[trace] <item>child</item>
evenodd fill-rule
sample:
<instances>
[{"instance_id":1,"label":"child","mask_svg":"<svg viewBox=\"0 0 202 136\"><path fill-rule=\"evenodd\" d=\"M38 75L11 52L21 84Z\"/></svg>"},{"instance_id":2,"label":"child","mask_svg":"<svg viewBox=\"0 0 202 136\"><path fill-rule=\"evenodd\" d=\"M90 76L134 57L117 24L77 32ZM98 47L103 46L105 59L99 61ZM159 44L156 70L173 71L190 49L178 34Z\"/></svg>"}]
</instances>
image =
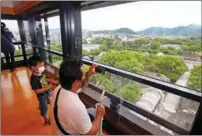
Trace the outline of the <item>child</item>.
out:
<instances>
[{"instance_id":1,"label":"child","mask_svg":"<svg viewBox=\"0 0 202 136\"><path fill-rule=\"evenodd\" d=\"M32 72L32 74L30 78L30 82L32 89L36 94L39 102L39 105L40 113L44 120L44 124L50 124L50 121L48 115L48 104L50 104L50 101L48 95L49 91L52 90L53 86L52 84L54 81L55 80L50 80L51 82L50 84L46 83L43 81L44 79L43 73L45 69L44 65L44 61L38 56L31 56L29 60L29 65Z\"/></svg>"}]
</instances>

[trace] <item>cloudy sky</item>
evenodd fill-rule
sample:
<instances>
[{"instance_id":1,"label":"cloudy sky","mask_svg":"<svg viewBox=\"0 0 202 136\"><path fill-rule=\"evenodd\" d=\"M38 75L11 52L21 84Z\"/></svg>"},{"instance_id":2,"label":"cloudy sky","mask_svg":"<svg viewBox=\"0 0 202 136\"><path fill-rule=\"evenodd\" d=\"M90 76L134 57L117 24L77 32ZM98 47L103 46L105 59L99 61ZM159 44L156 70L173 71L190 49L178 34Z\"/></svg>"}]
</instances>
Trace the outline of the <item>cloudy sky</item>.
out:
<instances>
[{"instance_id":1,"label":"cloudy sky","mask_svg":"<svg viewBox=\"0 0 202 136\"><path fill-rule=\"evenodd\" d=\"M116 29L122 27L127 27L132 29L136 31L144 29L150 27L154 26L167 27L173 27L181 25L197 24L201 24L201 1L142 1L140 2L136 2L119 5L85 11L82 12L82 30L109 30ZM60 28L59 18L58 16L47 19L49 20L49 28L51 29ZM11 22L5 21L8 25L11 30L14 29L17 24L16 22Z\"/></svg>"}]
</instances>

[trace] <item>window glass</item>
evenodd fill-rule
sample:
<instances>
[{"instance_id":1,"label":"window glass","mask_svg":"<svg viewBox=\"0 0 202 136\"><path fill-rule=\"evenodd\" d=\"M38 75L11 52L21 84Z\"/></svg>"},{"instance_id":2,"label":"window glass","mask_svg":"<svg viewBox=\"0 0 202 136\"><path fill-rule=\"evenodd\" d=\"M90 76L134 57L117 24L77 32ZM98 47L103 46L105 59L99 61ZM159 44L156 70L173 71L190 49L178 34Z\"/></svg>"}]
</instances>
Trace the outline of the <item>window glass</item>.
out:
<instances>
[{"instance_id":1,"label":"window glass","mask_svg":"<svg viewBox=\"0 0 202 136\"><path fill-rule=\"evenodd\" d=\"M132 2L125 4L83 11L82 12L82 24L83 58L103 63L110 66L119 68L124 70L154 78L167 82L190 88L196 91L201 91L201 57L201 2L191 1L142 1L140 2ZM174 95L161 90L150 87L110 73L105 73L105 75L96 74L92 77L91 82L96 85L150 112L154 113L163 118L187 130L190 130L193 122L196 111L198 107L198 103L179 96ZM88 66L84 65L82 69L88 69Z\"/></svg>"},{"instance_id":2,"label":"window glass","mask_svg":"<svg viewBox=\"0 0 202 136\"><path fill-rule=\"evenodd\" d=\"M46 37L45 33L44 34L44 39L45 47L55 51L62 52L61 34L60 29L60 23L59 16L53 16L55 17L51 17L47 18L47 22L44 21L44 19L42 19L42 27L44 32L45 32L45 26L46 25L48 25L49 35L48 34L48 39L46 39ZM52 64L58 67L59 67L59 66L63 59L59 56L51 53L46 53L47 58L46 56L48 63L49 61L50 63L49 58L52 60Z\"/></svg>"},{"instance_id":3,"label":"window glass","mask_svg":"<svg viewBox=\"0 0 202 136\"><path fill-rule=\"evenodd\" d=\"M9 31L13 34L14 38L13 37L12 42L19 42L21 41L19 31L17 20L2 20L0 21L6 24L7 31ZM15 56L20 55L22 55L22 51L21 46L20 44L14 44L15 52ZM15 59L16 61L21 60L23 60L23 57L16 57ZM3 52L2 54L1 52L2 56L4 56Z\"/></svg>"},{"instance_id":4,"label":"window glass","mask_svg":"<svg viewBox=\"0 0 202 136\"><path fill-rule=\"evenodd\" d=\"M26 41L25 47L26 49L26 53L28 54L32 54L33 52L32 46L31 43L31 38L29 30L29 22L26 20L23 21L25 31Z\"/></svg>"},{"instance_id":5,"label":"window glass","mask_svg":"<svg viewBox=\"0 0 202 136\"><path fill-rule=\"evenodd\" d=\"M59 16L55 16L53 17L49 17L48 19L48 23L49 29L50 39L51 49L57 51L62 52L62 48L61 44L62 46L61 40L61 36L60 25L60 21Z\"/></svg>"}]
</instances>

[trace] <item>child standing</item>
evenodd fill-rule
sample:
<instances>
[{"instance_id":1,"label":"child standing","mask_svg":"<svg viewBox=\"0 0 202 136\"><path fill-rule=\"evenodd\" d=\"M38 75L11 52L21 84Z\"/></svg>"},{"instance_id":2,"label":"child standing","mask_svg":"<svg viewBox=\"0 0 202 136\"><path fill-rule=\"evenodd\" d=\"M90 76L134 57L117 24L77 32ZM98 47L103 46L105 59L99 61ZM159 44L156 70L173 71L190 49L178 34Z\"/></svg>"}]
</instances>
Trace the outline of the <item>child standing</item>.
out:
<instances>
[{"instance_id":1,"label":"child standing","mask_svg":"<svg viewBox=\"0 0 202 136\"><path fill-rule=\"evenodd\" d=\"M29 60L29 65L32 72L32 74L30 78L30 82L32 90L36 93L38 101L39 101L39 105L40 113L44 120L44 124L50 124L50 122L48 114L48 104L50 104L49 96L48 96L53 87L52 83L51 81L49 85L46 80L46 82L44 82L45 77L44 79L43 73L45 69L44 65L44 61L38 56L31 56Z\"/></svg>"}]
</instances>

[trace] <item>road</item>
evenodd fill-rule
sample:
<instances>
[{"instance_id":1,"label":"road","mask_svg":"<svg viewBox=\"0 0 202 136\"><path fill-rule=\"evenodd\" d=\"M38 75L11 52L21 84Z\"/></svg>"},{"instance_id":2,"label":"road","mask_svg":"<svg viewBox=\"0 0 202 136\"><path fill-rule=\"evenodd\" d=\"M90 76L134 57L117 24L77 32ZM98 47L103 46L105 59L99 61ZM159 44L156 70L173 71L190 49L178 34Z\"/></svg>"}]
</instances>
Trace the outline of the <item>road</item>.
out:
<instances>
[{"instance_id":1,"label":"road","mask_svg":"<svg viewBox=\"0 0 202 136\"><path fill-rule=\"evenodd\" d=\"M178 107L180 100L181 97L177 95L170 93L168 93L165 98L164 105L166 110L172 112L170 113L175 113ZM188 81L188 76L189 78L190 72L188 71L184 73L176 82L177 85L186 86Z\"/></svg>"},{"instance_id":2,"label":"road","mask_svg":"<svg viewBox=\"0 0 202 136\"><path fill-rule=\"evenodd\" d=\"M187 65L189 70L191 70L194 66L195 65L201 64L201 62L200 61L196 61L184 60L185 64Z\"/></svg>"}]
</instances>

